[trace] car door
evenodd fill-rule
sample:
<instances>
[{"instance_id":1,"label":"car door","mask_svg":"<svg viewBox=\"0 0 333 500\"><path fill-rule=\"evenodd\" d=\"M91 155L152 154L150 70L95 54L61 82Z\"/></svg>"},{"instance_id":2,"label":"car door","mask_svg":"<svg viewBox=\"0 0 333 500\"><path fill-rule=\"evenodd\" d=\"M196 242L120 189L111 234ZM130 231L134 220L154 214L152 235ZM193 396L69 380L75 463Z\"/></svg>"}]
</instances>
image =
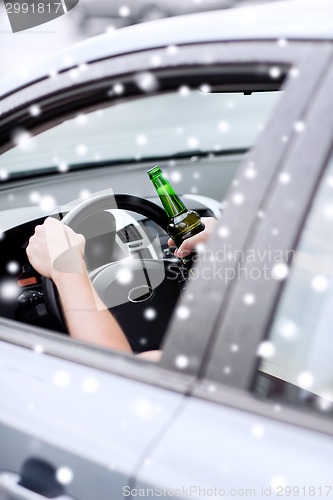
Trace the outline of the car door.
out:
<instances>
[{"instance_id":1,"label":"car door","mask_svg":"<svg viewBox=\"0 0 333 500\"><path fill-rule=\"evenodd\" d=\"M202 380L196 383L187 402L177 420L150 456L149 464L142 467L136 485L136 492L145 492L154 484L156 497L161 491L172 492L178 498L191 497L271 497L298 496L319 498L332 495L330 463L333 447L332 398L332 253L333 119L327 110L332 104L333 71L330 65L311 99L299 125L295 127L288 151L275 174L274 181L261 205L257 225L246 245L236 256L241 267L227 301L218 318L201 374ZM178 461L170 466L170 459L177 449ZM228 222L238 209L232 207L226 218ZM239 178L247 174L244 166ZM222 284L210 283L215 288Z\"/></svg>"},{"instance_id":2,"label":"car door","mask_svg":"<svg viewBox=\"0 0 333 500\"><path fill-rule=\"evenodd\" d=\"M202 290L195 297L189 320L182 321L178 314L171 324L161 364L156 365L89 346L5 319L0 319L1 359L1 441L6 452L1 453L0 486L4 498L33 498L31 490L47 497L65 495L83 499L121 498L125 488L136 484L134 480L141 468L150 467L150 456L162 436L166 436L169 445L174 451L176 442L167 431L176 432L177 415L185 403L191 387L203 368L223 293L226 299L229 284L215 298L211 287L198 281L188 287L185 300L191 300L191 289ZM185 47L173 58L162 59L157 73L162 84L177 86L182 82L201 81L216 74L216 66L230 76L244 74L267 76L267 68L280 64L284 71L295 64L303 76L300 84L294 77L287 78L285 93L270 122L270 131L266 130L247 161L258 161L258 167L265 164L265 172L257 186L251 186L251 204L245 208L242 229L235 232L235 243L243 248L251 232L251 227L264 196L286 151L286 143L280 138L285 134L289 135L304 111L322 73L330 53L330 47L318 48L296 44L281 55L278 45L265 43L255 44L237 44ZM124 56L114 60L92 64L88 75L84 73L73 87L73 70L21 90L15 95L10 95L2 101L1 142L2 151L8 149L14 122L26 128L47 129L68 113L96 103L101 97L97 90L116 80L128 78L129 67L137 73L151 68L151 57L161 57L161 50L148 53ZM37 118L30 115L29 108L35 104L42 104L43 113ZM169 463L163 453L158 462L158 467L165 468ZM191 468L188 445L184 445L187 467ZM213 54L214 65L207 67L207 57ZM186 432L183 436L187 442L196 443ZM238 219L240 214L230 209L230 214ZM308 60L313 57L314 62L310 70ZM237 69L234 73L229 68L233 63ZM167 483L171 476L164 476Z\"/></svg>"}]
</instances>

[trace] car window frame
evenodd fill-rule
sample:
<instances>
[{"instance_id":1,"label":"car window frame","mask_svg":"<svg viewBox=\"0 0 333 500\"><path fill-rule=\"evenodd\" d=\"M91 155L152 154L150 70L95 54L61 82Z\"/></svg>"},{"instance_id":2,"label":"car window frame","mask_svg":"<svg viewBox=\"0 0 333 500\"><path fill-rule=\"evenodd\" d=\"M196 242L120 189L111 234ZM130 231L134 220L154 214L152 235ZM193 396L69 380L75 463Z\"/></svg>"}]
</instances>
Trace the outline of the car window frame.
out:
<instances>
[{"instance_id":1,"label":"car window frame","mask_svg":"<svg viewBox=\"0 0 333 500\"><path fill-rule=\"evenodd\" d=\"M252 293L258 298L246 315L246 324L240 300L249 289L243 279L235 284L229 298L228 308L224 317L220 317L215 332L215 340L210 343L211 357L207 360L201 381L197 382L191 394L194 396L237 408L242 409L315 431L333 435L333 422L323 414L313 412L291 403L260 397L252 389L260 359L257 353L259 344L266 339L288 279L288 275L286 279L253 281ZM307 134L295 132L290 151L284 163L276 173L274 185L268 192L261 208L265 213L265 217L260 220L260 226L252 241L253 248L263 251L267 247L269 228L279 227L286 218L287 211L285 202L298 198L293 216L289 221L289 226L274 238L273 249L296 250L303 233L304 224L311 215L311 210L332 155L333 141L333 118L327 111L328 102L332 102L331 91L333 83L333 50L327 67L318 82L316 94L309 104L304 117ZM284 170L301 182L280 183L277 177ZM230 350L231 343L241 345L239 351ZM226 364L231 368L227 375L221 368ZM302 171L308 175L299 176ZM243 343L245 332L247 340Z\"/></svg>"},{"instance_id":2,"label":"car window frame","mask_svg":"<svg viewBox=\"0 0 333 500\"><path fill-rule=\"evenodd\" d=\"M241 64L270 64L292 65L307 55L306 43L291 43L286 52L282 47L280 52L276 53L272 48L272 42L253 42L249 43L241 42L216 43L196 44L179 46L178 51L173 56L167 56L167 47L143 51L132 54L127 54L97 61L90 62L85 70L80 73L80 67L73 66L55 75L47 75L41 79L30 83L3 98L0 104L0 154L14 146L11 135L12 127L21 127L27 130L34 130L38 133L50 127L51 119L57 124L57 117L69 115L76 112L79 101L77 97L73 105L72 100L73 96L81 94L86 100L89 92L94 93L98 87L103 88L108 78L111 83L136 73L147 71L157 75L164 70L164 76L168 75L172 77L174 70L182 66L186 77L185 67L190 72L200 67L204 75L210 65L227 66ZM37 116L30 116L30 106L43 101L42 112ZM50 117L45 121L43 111L50 113L50 109L54 110ZM157 67L152 63L156 60L160 61ZM127 95L126 100L131 96Z\"/></svg>"},{"instance_id":3,"label":"car window frame","mask_svg":"<svg viewBox=\"0 0 333 500\"><path fill-rule=\"evenodd\" d=\"M57 114L44 121L43 113L35 122L29 114L29 106L43 99L56 108L56 92L62 90L58 97L66 95L68 100L76 92L105 85L105 80L128 76L128 66L134 72L147 70L155 72L166 70L171 74L175 68L186 67L190 68L201 66L203 73L207 72L207 46L210 54L214 53L214 65L249 64L254 67L261 64L295 66L308 75L306 89L300 92L296 79L289 78L286 87L286 96L282 110L279 102L275 113L281 118L277 133L283 130L289 119L284 114L285 107L297 95L295 110L297 116L301 114L308 95L313 89L317 80L317 71L326 63L328 51L327 43L322 45L322 51L315 51L312 43L291 43L286 51L275 42L224 42L208 44L196 44L182 47L172 59L163 59L158 69L151 68L151 57L165 55L165 48L146 51L140 53L114 57L106 61L91 63L89 74L73 87L73 80L70 75L70 70L60 74L55 79L49 78L33 84L4 99L1 104L0 131L5 137L13 122L19 123L26 128L40 131L57 121ZM193 340L193 325L197 330L201 323L196 324L196 319L191 317L186 325L187 333L191 335L191 342L188 335L179 336L179 327L174 320L168 330L164 354L159 364L145 363L132 357L104 350L92 345L86 346L90 354L81 348L83 344L68 338L51 338L54 334L0 318L0 339L33 349L39 338L46 347L49 354L92 366L105 370L182 392L188 392L196 377L200 375L201 368L206 358L206 349L213 330L215 316L221 304L221 299L214 303L213 315L211 309L204 314L206 329L203 335L197 337L197 342ZM175 353L183 353L191 359L194 351L196 362L183 370L176 370L175 365ZM255 159L261 156L271 143L265 144L266 139L274 140L269 133L264 132L261 139L249 156ZM269 174L272 178L285 149L285 145L280 145L276 160L269 165ZM256 204L260 204L265 192L265 186L260 185L256 190ZM200 290L200 283L191 283L185 296L194 288L199 291L198 300L206 295ZM248 215L252 224L256 218L256 207L253 206ZM1 147L0 152L8 149L8 134ZM308 64L315 52L316 56L310 72ZM242 241L246 241L246 235L242 234ZM61 109L57 106L57 113L62 113ZM228 289L223 295L227 297ZM75 112L74 108L68 112Z\"/></svg>"},{"instance_id":4,"label":"car window frame","mask_svg":"<svg viewBox=\"0 0 333 500\"><path fill-rule=\"evenodd\" d=\"M269 121L258 141L245 157L236 178L243 179L242 192L245 200L251 198L251 203L236 205L232 203L232 197L239 191L239 186L231 186L226 198L228 204L224 211L218 228L206 246L214 253L220 248L222 239L217 235L220 227L237 228L240 220L242 221L241 231L233 230L225 241L233 248L244 250L248 242L257 231L256 227L260 218L261 207L269 190L274 183L275 176L281 167L281 163L288 154L291 145L280 140L285 135L292 135L294 123L302 116L321 76L324 72L332 50L330 44L295 44L300 50L293 62L305 79L301 85L299 78L289 78L284 86L284 93L277 105L274 116ZM204 359L199 372L199 378L205 376L206 366L219 365L213 352L214 337L218 336L219 323L229 307L229 300L235 283L221 283L217 280L209 282L202 277L189 284L182 302L190 308L191 315L186 322L180 323L174 317L166 336L166 346L170 348L162 358L162 364L189 374L198 373L198 361L196 353L205 352ZM244 180L245 169L252 163L262 169L255 184ZM184 369L176 366L177 352L186 355L189 361ZM209 304L207 314L200 316L200 306L203 300ZM210 267L209 261L198 265L199 275L203 267ZM271 45L271 53L280 56L278 48ZM309 58L316 66L309 67Z\"/></svg>"}]
</instances>

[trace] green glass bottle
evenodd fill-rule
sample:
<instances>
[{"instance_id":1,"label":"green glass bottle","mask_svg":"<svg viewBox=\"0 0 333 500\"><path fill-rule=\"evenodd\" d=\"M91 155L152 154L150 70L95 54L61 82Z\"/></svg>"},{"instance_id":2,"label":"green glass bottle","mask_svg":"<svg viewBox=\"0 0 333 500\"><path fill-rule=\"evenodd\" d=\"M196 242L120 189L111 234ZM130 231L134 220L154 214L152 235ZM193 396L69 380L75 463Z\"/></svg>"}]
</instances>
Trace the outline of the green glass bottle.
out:
<instances>
[{"instance_id":1,"label":"green glass bottle","mask_svg":"<svg viewBox=\"0 0 333 500\"><path fill-rule=\"evenodd\" d=\"M169 221L167 228L167 231L170 237L174 240L177 247L181 245L184 240L197 234L204 230L205 226L202 222L198 213L192 210L188 210L165 177L164 176L162 170L157 166L156 166L147 172L155 188L165 210ZM186 257L187 262L190 260Z\"/></svg>"}]
</instances>

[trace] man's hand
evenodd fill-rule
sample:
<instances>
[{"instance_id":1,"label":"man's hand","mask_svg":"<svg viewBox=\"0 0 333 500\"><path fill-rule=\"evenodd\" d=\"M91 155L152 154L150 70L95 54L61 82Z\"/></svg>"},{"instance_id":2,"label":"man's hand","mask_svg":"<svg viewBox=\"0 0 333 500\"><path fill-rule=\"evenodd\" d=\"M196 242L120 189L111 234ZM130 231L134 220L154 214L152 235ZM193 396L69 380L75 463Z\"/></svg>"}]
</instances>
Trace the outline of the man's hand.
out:
<instances>
[{"instance_id":1,"label":"man's hand","mask_svg":"<svg viewBox=\"0 0 333 500\"><path fill-rule=\"evenodd\" d=\"M26 252L31 264L37 272L46 277L53 279L59 273L85 273L84 252L85 240L83 235L75 233L72 229L53 218L47 218L42 225L36 226L35 233L30 239Z\"/></svg>"},{"instance_id":2,"label":"man's hand","mask_svg":"<svg viewBox=\"0 0 333 500\"><path fill-rule=\"evenodd\" d=\"M204 243L209 236L215 229L218 222L215 218L211 217L202 217L201 220L205 225L205 229L201 232L194 236L185 240L177 250L175 250L174 255L179 258L183 258L189 255L199 244ZM168 241L168 245L171 247L175 247L175 242L170 238Z\"/></svg>"},{"instance_id":3,"label":"man's hand","mask_svg":"<svg viewBox=\"0 0 333 500\"><path fill-rule=\"evenodd\" d=\"M89 278L84 261L84 251L85 241L84 237L55 219L47 218L43 224L35 228L35 234L30 238L27 253L30 262L37 272L54 281L57 287L69 332L71 336L80 340L94 343L98 345L130 353L132 350L120 326L96 293Z\"/></svg>"}]
</instances>

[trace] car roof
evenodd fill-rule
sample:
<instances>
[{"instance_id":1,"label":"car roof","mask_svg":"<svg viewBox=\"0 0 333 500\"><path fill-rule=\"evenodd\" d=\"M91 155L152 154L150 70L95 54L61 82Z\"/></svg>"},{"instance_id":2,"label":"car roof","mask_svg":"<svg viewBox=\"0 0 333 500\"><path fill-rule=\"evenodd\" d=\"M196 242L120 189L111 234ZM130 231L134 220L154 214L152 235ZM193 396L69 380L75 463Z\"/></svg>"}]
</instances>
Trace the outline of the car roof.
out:
<instances>
[{"instance_id":1,"label":"car roof","mask_svg":"<svg viewBox=\"0 0 333 500\"><path fill-rule=\"evenodd\" d=\"M333 40L333 0L286 0L280 2L186 15L127 27L88 39L58 53L30 69L28 74L24 76L14 74L0 81L0 96L3 97L12 93L22 87L28 86L34 82L82 64L96 61L118 55L173 45L181 45L204 42L225 41L265 40L287 39L300 40Z\"/></svg>"}]
</instances>

